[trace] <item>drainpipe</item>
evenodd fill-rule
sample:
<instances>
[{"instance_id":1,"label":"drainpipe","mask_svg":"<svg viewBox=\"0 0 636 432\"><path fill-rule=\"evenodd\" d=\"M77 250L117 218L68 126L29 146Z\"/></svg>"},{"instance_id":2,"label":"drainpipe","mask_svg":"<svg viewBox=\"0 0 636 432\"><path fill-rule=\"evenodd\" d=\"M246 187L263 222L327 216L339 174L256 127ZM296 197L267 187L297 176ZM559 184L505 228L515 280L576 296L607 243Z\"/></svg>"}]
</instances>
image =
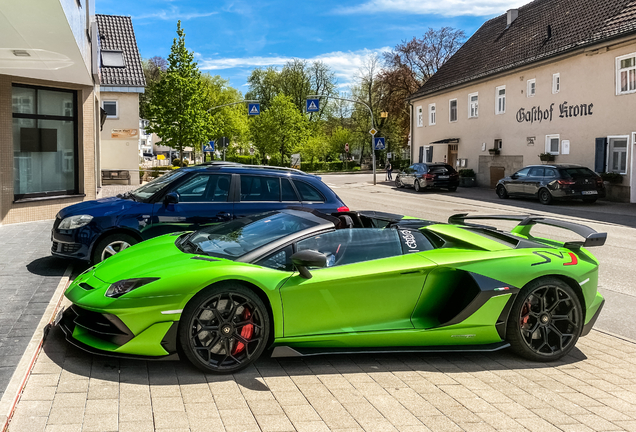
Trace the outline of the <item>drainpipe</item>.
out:
<instances>
[{"instance_id":1,"label":"drainpipe","mask_svg":"<svg viewBox=\"0 0 636 432\"><path fill-rule=\"evenodd\" d=\"M410 156L409 165L413 165L413 154L414 148L413 141L414 143L413 128L412 124L413 114L412 116L414 106L413 105L411 101L412 100L408 100L408 103L410 107L409 114L410 119L409 124L409 130L410 144L409 142L410 147L409 156Z\"/></svg>"}]
</instances>

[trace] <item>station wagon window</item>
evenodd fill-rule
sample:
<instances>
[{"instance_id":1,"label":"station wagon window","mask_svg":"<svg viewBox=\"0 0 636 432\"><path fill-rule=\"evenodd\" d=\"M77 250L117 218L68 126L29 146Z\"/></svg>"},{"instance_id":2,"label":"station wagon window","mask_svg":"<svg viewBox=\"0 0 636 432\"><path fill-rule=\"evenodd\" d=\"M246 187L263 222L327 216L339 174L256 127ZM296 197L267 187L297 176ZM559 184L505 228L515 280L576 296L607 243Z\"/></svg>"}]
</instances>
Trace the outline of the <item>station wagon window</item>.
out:
<instances>
[{"instance_id":1,"label":"station wagon window","mask_svg":"<svg viewBox=\"0 0 636 432\"><path fill-rule=\"evenodd\" d=\"M529 175L529 176L534 177L543 177L544 175L544 168L542 167L534 167L530 170Z\"/></svg>"},{"instance_id":2,"label":"station wagon window","mask_svg":"<svg viewBox=\"0 0 636 432\"><path fill-rule=\"evenodd\" d=\"M174 189L179 195L179 202L187 203L202 202L227 202L229 191L231 177L228 175L213 175L202 174L194 176L183 184Z\"/></svg>"},{"instance_id":3,"label":"station wagon window","mask_svg":"<svg viewBox=\"0 0 636 432\"><path fill-rule=\"evenodd\" d=\"M321 193L317 189L305 182L297 180L294 180L294 183L301 197L301 201L324 202L325 200Z\"/></svg>"},{"instance_id":4,"label":"station wagon window","mask_svg":"<svg viewBox=\"0 0 636 432\"><path fill-rule=\"evenodd\" d=\"M315 250L327 255L327 267L350 264L395 256L402 255L402 248L397 229L355 228L351 229L343 229L323 234L303 240L297 243L297 250Z\"/></svg>"},{"instance_id":5,"label":"station wagon window","mask_svg":"<svg viewBox=\"0 0 636 432\"><path fill-rule=\"evenodd\" d=\"M545 177L550 178L555 178L558 176L556 170L551 168L546 168L545 171Z\"/></svg>"},{"instance_id":6,"label":"station wagon window","mask_svg":"<svg viewBox=\"0 0 636 432\"><path fill-rule=\"evenodd\" d=\"M514 174L517 178L527 177L530 170L529 166L528 168L525 168L519 171Z\"/></svg>"},{"instance_id":7,"label":"station wagon window","mask_svg":"<svg viewBox=\"0 0 636 432\"><path fill-rule=\"evenodd\" d=\"M617 94L624 94L636 92L636 52L628 55L619 57L616 58L617 81Z\"/></svg>"},{"instance_id":8,"label":"station wagon window","mask_svg":"<svg viewBox=\"0 0 636 432\"><path fill-rule=\"evenodd\" d=\"M280 181L278 177L266 177L241 175L241 201L255 201L276 202L280 202Z\"/></svg>"},{"instance_id":9,"label":"station wagon window","mask_svg":"<svg viewBox=\"0 0 636 432\"><path fill-rule=\"evenodd\" d=\"M297 202L298 198L289 180L285 178L281 178L281 195L282 193L281 200L284 201L292 201Z\"/></svg>"}]
</instances>

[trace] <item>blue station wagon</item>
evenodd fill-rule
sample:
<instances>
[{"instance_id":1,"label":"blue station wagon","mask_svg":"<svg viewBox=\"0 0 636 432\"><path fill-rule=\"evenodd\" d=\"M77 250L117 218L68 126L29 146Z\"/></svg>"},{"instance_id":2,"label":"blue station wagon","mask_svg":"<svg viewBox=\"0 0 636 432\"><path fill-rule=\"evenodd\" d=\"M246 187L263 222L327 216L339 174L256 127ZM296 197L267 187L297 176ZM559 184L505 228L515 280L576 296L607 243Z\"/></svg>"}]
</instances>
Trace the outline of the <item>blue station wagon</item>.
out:
<instances>
[{"instance_id":1,"label":"blue station wagon","mask_svg":"<svg viewBox=\"0 0 636 432\"><path fill-rule=\"evenodd\" d=\"M77 259L97 263L132 245L147 239L168 233L197 230L206 226L257 213L294 207L312 209L327 213L349 211L341 199L316 176L292 169L263 166L232 164L201 165L175 170L153 180L137 189L115 197L83 202L65 208L58 213L52 231L52 254L60 257Z\"/></svg>"}]
</instances>

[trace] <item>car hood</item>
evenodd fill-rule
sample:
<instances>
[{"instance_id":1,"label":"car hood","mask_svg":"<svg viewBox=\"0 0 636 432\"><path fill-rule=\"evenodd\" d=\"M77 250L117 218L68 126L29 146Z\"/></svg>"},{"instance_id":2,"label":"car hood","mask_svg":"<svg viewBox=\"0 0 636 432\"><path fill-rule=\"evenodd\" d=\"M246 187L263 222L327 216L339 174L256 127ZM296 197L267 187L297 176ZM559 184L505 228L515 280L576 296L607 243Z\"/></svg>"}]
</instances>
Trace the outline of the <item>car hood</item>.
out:
<instances>
[{"instance_id":1,"label":"car hood","mask_svg":"<svg viewBox=\"0 0 636 432\"><path fill-rule=\"evenodd\" d=\"M114 215L126 212L130 209L144 204L128 199L124 199L116 197L110 197L101 199L86 201L69 206L61 210L57 215L62 219L66 217L86 214L94 217Z\"/></svg>"}]
</instances>

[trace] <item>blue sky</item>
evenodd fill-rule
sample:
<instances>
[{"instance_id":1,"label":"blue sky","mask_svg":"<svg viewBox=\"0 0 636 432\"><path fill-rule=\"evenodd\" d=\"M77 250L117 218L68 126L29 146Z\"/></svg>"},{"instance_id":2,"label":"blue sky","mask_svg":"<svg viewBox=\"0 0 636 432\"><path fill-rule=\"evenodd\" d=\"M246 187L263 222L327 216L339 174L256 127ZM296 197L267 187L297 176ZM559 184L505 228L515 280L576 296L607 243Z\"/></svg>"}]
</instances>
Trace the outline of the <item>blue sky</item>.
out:
<instances>
[{"instance_id":1,"label":"blue sky","mask_svg":"<svg viewBox=\"0 0 636 432\"><path fill-rule=\"evenodd\" d=\"M463 29L469 37L486 20L527 2L527 0L363 0L343 1L321 0L272 1L222 0L96 0L96 12L101 14L128 15L132 17L141 56L146 59L156 55L167 57L175 34L177 20L181 19L186 35L187 48L194 51L201 70L230 79L230 84L243 92L247 91L246 79L255 67L275 66L280 67L293 58L324 61L335 72L340 86L346 88L352 83L366 56L393 48L402 41L421 36L429 27L436 28L447 26Z\"/></svg>"}]
</instances>

